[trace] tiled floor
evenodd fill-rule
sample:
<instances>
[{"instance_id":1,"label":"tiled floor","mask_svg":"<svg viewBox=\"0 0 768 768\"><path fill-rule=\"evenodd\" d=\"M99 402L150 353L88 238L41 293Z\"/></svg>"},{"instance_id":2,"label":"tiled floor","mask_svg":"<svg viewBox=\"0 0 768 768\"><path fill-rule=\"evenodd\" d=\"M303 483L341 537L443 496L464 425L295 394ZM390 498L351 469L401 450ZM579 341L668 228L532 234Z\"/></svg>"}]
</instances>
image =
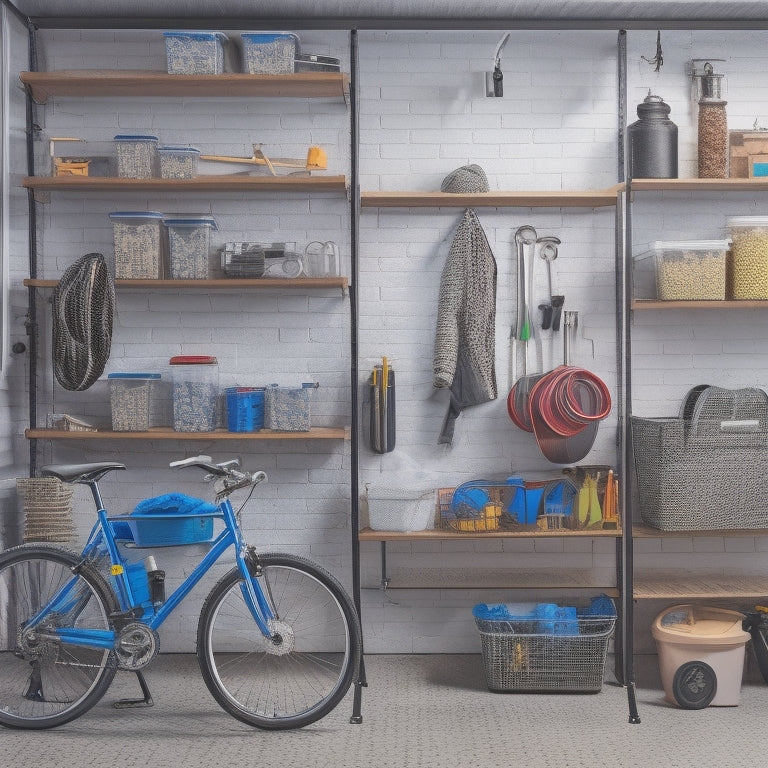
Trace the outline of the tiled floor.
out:
<instances>
[{"instance_id":1,"label":"tiled floor","mask_svg":"<svg viewBox=\"0 0 768 768\"><path fill-rule=\"evenodd\" d=\"M156 706L148 709L115 710L111 705L117 698L138 694L134 675L121 671L103 701L79 720L50 731L0 731L0 765L15 768L48 766L113 768L220 767L233 764L290 768L561 768L721 768L765 764L764 734L768 715L768 686L756 682L743 686L740 706L693 711L674 708L663 701L655 670L640 679L637 697L641 724L629 724L626 690L608 681L598 694L496 694L486 690L480 655L440 655L418 656L380 655L365 657L369 686L363 690L363 723L351 725L352 697L322 721L297 732L265 732L245 726L224 713L212 699L200 677L194 656L167 655L159 657L145 672Z\"/></svg>"}]
</instances>

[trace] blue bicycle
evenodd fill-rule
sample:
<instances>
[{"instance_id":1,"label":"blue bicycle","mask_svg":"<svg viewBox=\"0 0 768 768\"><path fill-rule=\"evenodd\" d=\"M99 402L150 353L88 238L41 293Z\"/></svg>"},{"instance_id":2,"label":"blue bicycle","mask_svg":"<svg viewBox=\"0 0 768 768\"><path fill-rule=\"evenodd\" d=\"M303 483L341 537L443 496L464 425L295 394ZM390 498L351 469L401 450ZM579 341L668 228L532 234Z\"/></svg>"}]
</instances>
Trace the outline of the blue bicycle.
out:
<instances>
[{"instance_id":1,"label":"blue bicycle","mask_svg":"<svg viewBox=\"0 0 768 768\"><path fill-rule=\"evenodd\" d=\"M361 667L362 638L357 612L341 584L325 570L303 558L287 554L261 554L245 544L239 524L240 513L265 474L240 471L238 460L215 464L205 455L171 463L171 467L200 467L214 483L215 504L178 493L143 501L131 515L107 516L97 484L108 472L127 469L122 463L108 462L43 467L40 474L90 487L99 517L80 555L50 544L24 544L0 553L0 724L13 728L42 729L58 726L82 715L104 696L118 669L136 672L144 699L117 701L116 707L153 704L142 671L155 657L159 647L157 630L190 591L230 547L234 550L235 567L221 577L203 603L197 630L197 656L206 686L223 709L246 724L269 729L301 728L325 716L342 700ZM166 599L164 572L157 568L154 554L135 563L132 556L147 546L177 545L212 539L214 520L223 521L223 528L195 568ZM229 498L234 490L251 487L237 512Z\"/></svg>"}]
</instances>

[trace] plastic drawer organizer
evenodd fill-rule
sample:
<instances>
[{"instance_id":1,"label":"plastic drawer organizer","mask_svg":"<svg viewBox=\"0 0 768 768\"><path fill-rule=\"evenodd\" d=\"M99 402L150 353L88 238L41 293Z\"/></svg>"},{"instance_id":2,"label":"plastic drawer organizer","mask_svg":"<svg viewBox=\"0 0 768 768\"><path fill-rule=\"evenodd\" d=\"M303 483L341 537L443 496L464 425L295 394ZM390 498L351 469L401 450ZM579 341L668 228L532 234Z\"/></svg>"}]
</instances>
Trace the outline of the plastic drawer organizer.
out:
<instances>
[{"instance_id":1,"label":"plastic drawer organizer","mask_svg":"<svg viewBox=\"0 0 768 768\"><path fill-rule=\"evenodd\" d=\"M488 690L502 692L536 691L543 692L598 692L602 688L608 644L614 632L617 615L613 600L603 595L594 598L587 607L563 607L553 604L478 604L472 611L481 639L485 676Z\"/></svg>"},{"instance_id":2,"label":"plastic drawer organizer","mask_svg":"<svg viewBox=\"0 0 768 768\"><path fill-rule=\"evenodd\" d=\"M760 528L768 527L768 516L764 490L768 467L768 395L761 390L752 388L732 390L702 385L691 390L683 401L679 415L671 418L650 418L632 417L632 443L642 519L647 525L663 530L690 530Z\"/></svg>"}]
</instances>

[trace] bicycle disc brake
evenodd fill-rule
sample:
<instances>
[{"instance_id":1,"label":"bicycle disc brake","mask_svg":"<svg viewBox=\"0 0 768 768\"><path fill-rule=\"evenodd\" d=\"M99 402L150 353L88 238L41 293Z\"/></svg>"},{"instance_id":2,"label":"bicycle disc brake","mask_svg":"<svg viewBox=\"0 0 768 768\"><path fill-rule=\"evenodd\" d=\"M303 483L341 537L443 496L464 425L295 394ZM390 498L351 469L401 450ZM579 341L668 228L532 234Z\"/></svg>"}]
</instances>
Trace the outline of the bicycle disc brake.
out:
<instances>
[{"instance_id":1,"label":"bicycle disc brake","mask_svg":"<svg viewBox=\"0 0 768 768\"><path fill-rule=\"evenodd\" d=\"M266 654L281 656L291 653L295 644L295 634L291 626L287 623L280 620L272 619L267 622L269 630L272 634L271 638L266 641Z\"/></svg>"},{"instance_id":2,"label":"bicycle disc brake","mask_svg":"<svg viewBox=\"0 0 768 768\"><path fill-rule=\"evenodd\" d=\"M125 625L119 632L115 649L118 665L120 669L131 671L137 671L147 666L155 657L159 649L159 638L156 632L144 624L137 622L132 622Z\"/></svg>"}]
</instances>

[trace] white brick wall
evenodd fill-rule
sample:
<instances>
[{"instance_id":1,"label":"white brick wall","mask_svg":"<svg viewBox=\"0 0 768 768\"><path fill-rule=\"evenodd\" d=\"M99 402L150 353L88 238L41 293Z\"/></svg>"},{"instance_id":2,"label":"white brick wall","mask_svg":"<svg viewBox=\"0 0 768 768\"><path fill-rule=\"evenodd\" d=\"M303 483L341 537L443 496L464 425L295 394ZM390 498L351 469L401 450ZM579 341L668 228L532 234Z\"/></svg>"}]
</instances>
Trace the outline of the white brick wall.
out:
<instances>
[{"instance_id":1,"label":"white brick wall","mask_svg":"<svg viewBox=\"0 0 768 768\"><path fill-rule=\"evenodd\" d=\"M502 56L505 98L485 98L483 81L502 31L496 32L360 32L360 157L362 190L437 190L446 174L464 163L477 162L487 171L492 189L571 190L608 187L616 182L616 34L612 32L513 32ZM361 482L405 483L417 469L437 488L481 477L552 470L528 435L517 430L506 417L505 398L510 386L508 336L515 317L513 232L526 223L563 241L552 269L554 291L566 295L566 308L579 311L579 334L572 361L596 372L616 391L614 209L477 209L498 264L496 340L499 400L464 412L451 448L436 445L447 399L432 388L432 353L440 274L461 210L447 209L363 209L361 221L359 385L363 393L371 366L386 354L397 372L397 449L382 457L367 449L367 412L362 416ZM346 422L350 360L347 306L335 293L220 294L120 292L111 363L121 370L149 369L180 353L216 353L221 363L223 382L320 380L318 416L327 425ZM275 155L302 155L310 142L327 148L331 172L349 173L345 108L339 103L269 100L240 104L214 99L57 99L38 117L47 132L110 139L117 132L151 132L170 142L191 143L206 152L248 155L252 141L264 141ZM209 198L117 193L110 195L55 195L41 210L42 274L55 277L81 253L96 249L111 254L110 211L124 209L213 214L219 225L216 242L238 239L337 240L348 258L347 203L334 195L231 196L220 192ZM246 462L267 469L271 479L245 522L249 534L270 547L313 555L349 583L348 446L299 444L236 444ZM731 313L727 317L675 312L662 317L637 313L633 324L635 408L642 415L673 414L683 393L695 383L766 386L757 313ZM684 67L690 57L725 56L731 127L750 127L757 116L768 125L768 94L759 77L765 66L758 36L745 33L663 33L665 67L659 75L639 57L655 54L655 31L628 34L629 118L650 87L665 98L680 129L680 175L694 175L695 117ZM474 602L542 597L499 590L379 590L379 544L362 545L366 649L372 652L478 651L479 645L469 612ZM614 568L613 540L495 540L477 542L400 543L388 546L389 568L439 566L590 570L598 580ZM728 214L765 212L765 200L748 196L644 193L636 199L634 229L637 252L654 239L720 237ZM40 33L43 68L164 68L164 47L160 33L56 31ZM170 490L176 477L163 467L183 452L173 443L57 444L45 447L47 461L82 461L114 454L132 470L104 481L104 494L123 512L145 495ZM641 567L742 567L748 552L750 567L761 569L764 539L713 539L640 540L636 560ZM41 407L106 416L105 399L62 392L44 375ZM188 650L202 588L179 619L162 631L165 650ZM341 56L347 70L346 34L317 31L301 33L304 49ZM529 358L529 372L560 363L563 339L543 332ZM589 463L615 463L616 411L602 424ZM536 263L534 305L546 295L546 271ZM183 491L202 493L194 474L184 472ZM187 554L172 553L169 570L188 567ZM77 513L82 532L92 520L88 505ZM194 447L224 457L220 445L203 443Z\"/></svg>"}]
</instances>

